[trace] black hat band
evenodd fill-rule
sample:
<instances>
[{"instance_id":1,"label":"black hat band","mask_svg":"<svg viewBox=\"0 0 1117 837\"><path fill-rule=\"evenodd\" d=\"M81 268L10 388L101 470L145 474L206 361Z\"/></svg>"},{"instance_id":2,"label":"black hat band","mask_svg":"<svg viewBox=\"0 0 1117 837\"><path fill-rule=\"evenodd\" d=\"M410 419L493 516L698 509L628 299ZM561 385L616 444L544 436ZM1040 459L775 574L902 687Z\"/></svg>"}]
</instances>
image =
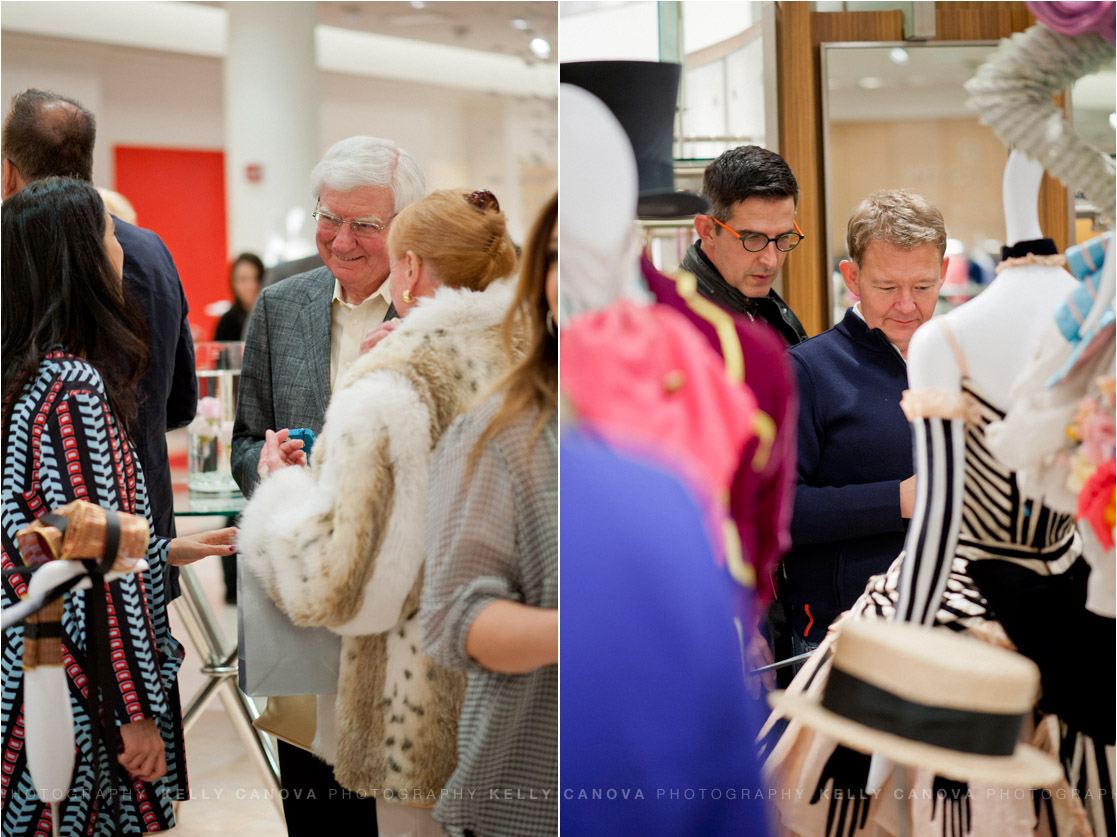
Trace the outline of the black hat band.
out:
<instances>
[{"instance_id":1,"label":"black hat band","mask_svg":"<svg viewBox=\"0 0 1117 837\"><path fill-rule=\"evenodd\" d=\"M1013 756L1024 715L991 713L922 704L902 698L835 667L831 670L821 702L822 707L841 716L875 730L933 746L965 753L988 756Z\"/></svg>"}]
</instances>

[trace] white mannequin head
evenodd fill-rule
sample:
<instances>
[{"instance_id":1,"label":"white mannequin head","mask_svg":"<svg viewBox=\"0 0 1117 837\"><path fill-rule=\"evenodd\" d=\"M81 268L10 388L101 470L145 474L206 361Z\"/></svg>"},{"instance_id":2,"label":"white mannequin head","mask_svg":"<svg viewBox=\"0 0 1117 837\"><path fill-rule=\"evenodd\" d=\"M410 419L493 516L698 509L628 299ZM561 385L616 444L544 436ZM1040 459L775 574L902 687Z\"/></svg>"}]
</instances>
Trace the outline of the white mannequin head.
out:
<instances>
[{"instance_id":1,"label":"white mannequin head","mask_svg":"<svg viewBox=\"0 0 1117 837\"><path fill-rule=\"evenodd\" d=\"M618 120L603 102L582 88L564 83L560 88L560 133L563 163L560 173L560 193L565 196L559 206L562 257L559 266L559 302L563 320L579 313L605 307L619 298L630 296L629 288L635 282L639 251L634 233L638 194L638 173L631 142Z\"/></svg>"}]
</instances>

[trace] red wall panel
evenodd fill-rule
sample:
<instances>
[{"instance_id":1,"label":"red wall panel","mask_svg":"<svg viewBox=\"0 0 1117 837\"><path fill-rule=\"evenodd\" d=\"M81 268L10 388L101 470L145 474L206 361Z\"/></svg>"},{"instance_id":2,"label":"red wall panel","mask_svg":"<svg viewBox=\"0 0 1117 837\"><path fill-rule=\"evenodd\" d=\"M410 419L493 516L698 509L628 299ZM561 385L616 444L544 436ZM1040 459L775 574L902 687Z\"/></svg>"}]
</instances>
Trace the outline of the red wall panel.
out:
<instances>
[{"instance_id":1,"label":"red wall panel","mask_svg":"<svg viewBox=\"0 0 1117 837\"><path fill-rule=\"evenodd\" d=\"M115 189L130 200L137 212L137 224L158 234L172 253L187 297L196 340L211 339L217 318L205 315L205 307L212 302L229 298L223 152L128 146L114 146L116 181Z\"/></svg>"}]
</instances>

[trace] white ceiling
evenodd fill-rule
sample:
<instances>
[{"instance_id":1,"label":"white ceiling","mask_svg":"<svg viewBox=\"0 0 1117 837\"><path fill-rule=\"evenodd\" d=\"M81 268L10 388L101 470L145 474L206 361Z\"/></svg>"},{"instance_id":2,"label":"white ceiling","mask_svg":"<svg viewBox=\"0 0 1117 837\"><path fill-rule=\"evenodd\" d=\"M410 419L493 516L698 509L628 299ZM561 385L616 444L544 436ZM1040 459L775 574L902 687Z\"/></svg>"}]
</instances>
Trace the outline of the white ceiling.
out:
<instances>
[{"instance_id":1,"label":"white ceiling","mask_svg":"<svg viewBox=\"0 0 1117 837\"><path fill-rule=\"evenodd\" d=\"M551 45L550 63L556 62L558 50L557 30L558 2L430 2L418 4L386 1L381 2L319 2L319 22L324 24L485 51L517 56L530 63L539 60L529 49L531 38L542 37ZM513 24L514 19L522 22L523 30Z\"/></svg>"},{"instance_id":2,"label":"white ceiling","mask_svg":"<svg viewBox=\"0 0 1117 837\"><path fill-rule=\"evenodd\" d=\"M461 2L442 0L430 2L395 2L388 0L373 2L336 2L326 0L317 3L319 24L334 27L520 57L530 64L538 61L529 48L530 40L535 37L545 38L552 46L551 62L556 61L558 3L551 0L521 0L517 2ZM226 3L201 0L196 4L224 8ZM514 20L522 21L523 30L512 24Z\"/></svg>"},{"instance_id":3,"label":"white ceiling","mask_svg":"<svg viewBox=\"0 0 1117 837\"><path fill-rule=\"evenodd\" d=\"M318 63L321 70L508 94L553 97L557 96L557 2L319 2L316 32ZM5 0L0 3L0 27L6 32L18 32L222 58L228 41L225 2L175 2L171 0L100 0L96 2ZM538 36L551 43L551 56L543 61L532 54L529 45Z\"/></svg>"}]
</instances>

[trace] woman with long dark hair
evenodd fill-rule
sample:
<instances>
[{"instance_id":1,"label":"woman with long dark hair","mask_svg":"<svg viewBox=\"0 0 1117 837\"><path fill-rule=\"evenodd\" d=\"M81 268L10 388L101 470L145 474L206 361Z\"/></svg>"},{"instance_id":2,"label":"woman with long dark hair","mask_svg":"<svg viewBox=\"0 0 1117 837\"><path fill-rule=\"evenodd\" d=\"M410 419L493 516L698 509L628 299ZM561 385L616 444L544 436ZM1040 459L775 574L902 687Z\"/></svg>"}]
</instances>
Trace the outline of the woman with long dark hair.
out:
<instances>
[{"instance_id":1,"label":"woman with long dark hair","mask_svg":"<svg viewBox=\"0 0 1117 837\"><path fill-rule=\"evenodd\" d=\"M246 325L262 285L265 271L264 263L255 253L243 252L235 259L230 269L230 277L229 281L233 304L220 318L214 333L214 341L238 341L243 339Z\"/></svg>"},{"instance_id":2,"label":"woman with long dark hair","mask_svg":"<svg viewBox=\"0 0 1117 837\"><path fill-rule=\"evenodd\" d=\"M489 397L447 429L432 456L428 494L427 560L420 610L425 648L435 662L467 674L467 688L458 731L458 765L435 809L435 816L451 835L552 835L557 832L558 538L557 388L558 384L556 195L542 209L529 236L513 304L503 324L507 348L522 340L525 354Z\"/></svg>"},{"instance_id":3,"label":"woman with long dark hair","mask_svg":"<svg viewBox=\"0 0 1117 837\"><path fill-rule=\"evenodd\" d=\"M132 450L127 428L136 415L138 380L148 361L143 319L122 289L123 255L111 219L94 187L81 181L53 177L31 183L3 202L0 280L3 409L2 546L5 571L22 565L15 534L39 517L77 499L146 518L150 516L143 471ZM164 572L167 564L186 564L210 554L232 551L233 529L169 540L152 535L145 556L149 569L120 578L95 591L72 591L66 594L61 636L77 745L69 795L60 807L60 833L108 835L161 831L175 825L171 801L188 797L176 676L184 653L167 624ZM2 743L6 780L3 807L3 834L25 834L51 827L51 811L37 796L27 765L23 718L23 625L4 628L3 722ZM84 612L90 594L106 596L116 684L102 684L103 717L91 719L88 673L98 661L88 659ZM101 743L95 752L90 723L117 724L122 748L109 754ZM3 606L14 605L26 592L26 576L4 574ZM119 763L117 787L110 784L109 758ZM119 821L114 817L112 799L119 800Z\"/></svg>"}]
</instances>

